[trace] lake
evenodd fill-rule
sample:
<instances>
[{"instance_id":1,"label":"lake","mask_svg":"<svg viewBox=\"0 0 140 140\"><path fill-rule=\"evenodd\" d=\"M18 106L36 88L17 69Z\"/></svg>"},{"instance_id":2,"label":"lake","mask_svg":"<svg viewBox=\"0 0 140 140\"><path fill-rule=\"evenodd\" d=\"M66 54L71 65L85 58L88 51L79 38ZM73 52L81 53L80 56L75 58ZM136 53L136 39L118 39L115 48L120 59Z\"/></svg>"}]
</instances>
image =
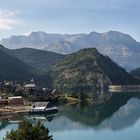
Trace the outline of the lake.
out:
<instances>
[{"instance_id":1,"label":"lake","mask_svg":"<svg viewBox=\"0 0 140 140\"><path fill-rule=\"evenodd\" d=\"M23 115L17 115L11 116L13 115L1 117L0 126L0 140L2 140L6 133L12 129L16 129L18 125L18 122L24 118L28 119L32 121L40 120L49 130L51 135L53 135L53 139L56 140L98 140L139 140L140 138L140 93L136 92L131 93L104 93L98 94L93 97L94 101L90 103L84 103L73 105L63 105L59 106L58 114L52 114L51 116Z\"/></svg>"}]
</instances>

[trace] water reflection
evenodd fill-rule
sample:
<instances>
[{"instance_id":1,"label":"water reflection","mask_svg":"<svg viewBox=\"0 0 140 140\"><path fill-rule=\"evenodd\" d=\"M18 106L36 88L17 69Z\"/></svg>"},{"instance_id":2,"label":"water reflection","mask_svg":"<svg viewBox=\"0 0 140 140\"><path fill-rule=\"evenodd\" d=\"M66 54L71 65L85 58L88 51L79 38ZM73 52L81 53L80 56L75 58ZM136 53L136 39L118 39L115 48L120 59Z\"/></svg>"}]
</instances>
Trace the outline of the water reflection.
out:
<instances>
[{"instance_id":1,"label":"water reflection","mask_svg":"<svg viewBox=\"0 0 140 140\"><path fill-rule=\"evenodd\" d=\"M94 103L86 104L79 104L75 106L76 105L70 106L66 106L61 110L61 114L65 115L73 121L78 122L87 126L92 126L90 127L98 126L102 123L101 122L108 118L111 118L115 112L119 111L119 109L123 106L127 106L131 103L133 107L135 101L134 99L133 102L129 102L129 104L126 103L132 98L140 98L140 94L138 93L114 93L109 95L105 99L105 96L99 96L97 101L92 102ZM134 107L133 108L134 112L139 112L138 109L139 108ZM118 126L119 125L119 121L117 121ZM134 114L138 115L140 114L136 113ZM129 119L134 119L133 117ZM139 100L138 101L139 103Z\"/></svg>"},{"instance_id":2,"label":"water reflection","mask_svg":"<svg viewBox=\"0 0 140 140\"><path fill-rule=\"evenodd\" d=\"M127 103L127 104L119 108L119 110L114 113L113 114L111 117L104 120L103 120L98 128L99 129L110 128L108 129L115 130L119 130L133 126L139 119L140 117L140 109L139 111L140 105L140 100L136 98L131 98Z\"/></svg>"},{"instance_id":3,"label":"water reflection","mask_svg":"<svg viewBox=\"0 0 140 140\"><path fill-rule=\"evenodd\" d=\"M17 123L24 119L27 119L33 122L35 121L39 121L37 120L42 121L48 121L48 122L52 121L54 117L56 114L48 115L50 116L42 115L22 115L14 114L16 115L11 115L1 116L0 121L0 130L4 129L4 128L8 126L6 125L15 124L19 124Z\"/></svg>"},{"instance_id":4,"label":"water reflection","mask_svg":"<svg viewBox=\"0 0 140 140\"><path fill-rule=\"evenodd\" d=\"M4 118L1 117L0 126L0 130L5 130L5 131L10 128L14 128L17 127L17 122L24 118L31 119L29 120L34 121L38 120L42 121L45 126L48 127L51 133L67 131L72 130L82 130L87 131L87 129L91 129L95 131L98 131L106 129L110 129L114 131L122 130L132 126L139 120L140 116L140 93L136 92L130 93L131 92L127 93L107 93L97 94L93 97L93 101L89 103L84 103L73 105L67 105L61 106L59 107L59 111L57 115L47 116L41 116L37 115L31 116L27 115L25 116L21 115L11 116L4 116ZM1 136L1 131L0 134Z\"/></svg>"}]
</instances>

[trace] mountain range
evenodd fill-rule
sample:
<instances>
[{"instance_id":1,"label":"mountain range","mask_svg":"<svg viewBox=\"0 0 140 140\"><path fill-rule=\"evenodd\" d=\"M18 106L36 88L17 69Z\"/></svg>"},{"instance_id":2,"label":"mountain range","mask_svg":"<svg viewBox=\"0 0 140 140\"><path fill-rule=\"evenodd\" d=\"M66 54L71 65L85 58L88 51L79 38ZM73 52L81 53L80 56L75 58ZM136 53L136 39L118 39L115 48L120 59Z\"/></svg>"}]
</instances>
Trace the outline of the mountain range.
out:
<instances>
[{"instance_id":1,"label":"mountain range","mask_svg":"<svg viewBox=\"0 0 140 140\"><path fill-rule=\"evenodd\" d=\"M133 39L130 35L115 31L111 31L103 33L92 32L88 34L83 34L85 33L79 34L50 34L40 31L36 32L32 32L28 35L22 35L16 36L14 35L8 38L2 39L0 42L3 45L8 48L14 49L26 47L24 48L31 48L40 49L44 50L51 51L63 54L69 54L77 51L84 48L95 48L101 53L108 56L119 65L123 67L129 71L136 68L140 66L140 61L138 61L140 56L140 43Z\"/></svg>"},{"instance_id":2,"label":"mountain range","mask_svg":"<svg viewBox=\"0 0 140 140\"><path fill-rule=\"evenodd\" d=\"M54 52L39 50L30 48L14 49L8 49L0 45L0 80L14 80L22 82L28 82L32 77L36 81L38 85L45 86L52 88L52 87L57 89L61 91L73 92L77 92L83 90L83 89L87 91L92 90L99 85L101 79L105 84L138 84L140 81L134 78L127 72L116 64L107 56L101 54L94 48L86 48L72 54L66 55L59 54Z\"/></svg>"}]
</instances>

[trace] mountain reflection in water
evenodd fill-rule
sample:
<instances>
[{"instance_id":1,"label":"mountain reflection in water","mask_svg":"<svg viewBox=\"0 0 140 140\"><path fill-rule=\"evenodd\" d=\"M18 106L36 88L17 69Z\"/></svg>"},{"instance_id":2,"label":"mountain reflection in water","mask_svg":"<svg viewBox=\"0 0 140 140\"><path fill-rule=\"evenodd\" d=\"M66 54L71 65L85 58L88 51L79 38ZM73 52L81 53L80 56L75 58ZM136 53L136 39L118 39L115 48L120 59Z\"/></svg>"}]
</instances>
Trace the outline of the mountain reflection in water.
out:
<instances>
[{"instance_id":1,"label":"mountain reflection in water","mask_svg":"<svg viewBox=\"0 0 140 140\"><path fill-rule=\"evenodd\" d=\"M62 114L73 121L81 124L85 126L92 127L95 129L104 128L106 127L111 129L113 130L117 129L121 129L126 126L130 126L139 119L140 115L140 109L139 111L140 103L140 94L138 93L114 93L108 98L108 102L106 99L105 101L98 104L93 103L89 104L81 104L70 106L65 106L61 112L61 114Z\"/></svg>"},{"instance_id":2,"label":"mountain reflection in water","mask_svg":"<svg viewBox=\"0 0 140 140\"><path fill-rule=\"evenodd\" d=\"M50 116L34 116L24 115L7 116L1 117L0 126L0 138L5 135L6 131L17 128L17 123L24 118L26 118L32 121L35 121L39 119L46 127L48 127L52 135L58 132L69 130L83 130L87 131L87 129L91 129L95 131L101 131L99 130L109 129L113 131L123 130L124 129L132 126L139 120L140 116L140 93L136 93L132 92L134 93L109 93L99 94L95 97L94 98L94 102L88 103L84 103L73 105L67 105L59 106L59 110L58 114Z\"/></svg>"}]
</instances>

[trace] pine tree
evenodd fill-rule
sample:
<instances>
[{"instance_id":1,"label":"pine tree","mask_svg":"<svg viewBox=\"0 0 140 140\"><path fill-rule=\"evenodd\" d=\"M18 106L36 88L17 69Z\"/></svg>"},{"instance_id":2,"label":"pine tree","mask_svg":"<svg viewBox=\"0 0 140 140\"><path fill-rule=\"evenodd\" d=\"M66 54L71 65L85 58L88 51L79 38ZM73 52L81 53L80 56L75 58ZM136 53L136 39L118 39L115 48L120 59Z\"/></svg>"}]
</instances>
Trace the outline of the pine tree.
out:
<instances>
[{"instance_id":1,"label":"pine tree","mask_svg":"<svg viewBox=\"0 0 140 140\"><path fill-rule=\"evenodd\" d=\"M22 120L24 121L20 122L17 130L11 130L11 132L6 134L6 138L3 140L53 140L52 135L49 136L49 132L48 128L44 128L46 127L41 123L39 121L35 123L34 124L26 120Z\"/></svg>"}]
</instances>

